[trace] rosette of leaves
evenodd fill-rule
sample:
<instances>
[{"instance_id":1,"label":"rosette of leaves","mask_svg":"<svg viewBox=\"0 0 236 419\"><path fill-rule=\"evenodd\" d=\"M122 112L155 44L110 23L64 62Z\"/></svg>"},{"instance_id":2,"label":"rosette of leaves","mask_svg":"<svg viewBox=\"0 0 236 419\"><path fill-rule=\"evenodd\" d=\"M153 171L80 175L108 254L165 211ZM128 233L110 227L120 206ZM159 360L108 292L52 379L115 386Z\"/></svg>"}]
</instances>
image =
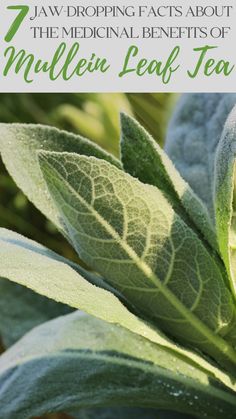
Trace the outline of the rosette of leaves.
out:
<instances>
[{"instance_id":1,"label":"rosette of leaves","mask_svg":"<svg viewBox=\"0 0 236 419\"><path fill-rule=\"evenodd\" d=\"M11 231L0 229L0 288L0 330L6 350L0 358L0 416L6 419L22 419L53 412L70 412L73 417L119 418L190 418L234 419L236 414L236 327L235 272L234 167L236 148L236 109L229 114L235 100L233 95L193 95L184 97L173 118L168 135L167 149L178 169L147 132L131 117L121 114L121 160L117 159L92 143L76 135L45 126L5 124L0 127L0 151L7 169L19 187L42 213L55 225L77 252L86 269L60 256L41 245ZM177 154L175 144L181 140L188 145L187 132L193 140L194 164L202 158L196 147L204 145L204 156L210 175L205 182L192 182L193 174L187 181L186 154ZM213 100L212 113L205 114ZM204 195L205 186L213 193ZM196 130L200 128L198 142ZM163 410L173 411L166 415Z\"/></svg>"}]
</instances>

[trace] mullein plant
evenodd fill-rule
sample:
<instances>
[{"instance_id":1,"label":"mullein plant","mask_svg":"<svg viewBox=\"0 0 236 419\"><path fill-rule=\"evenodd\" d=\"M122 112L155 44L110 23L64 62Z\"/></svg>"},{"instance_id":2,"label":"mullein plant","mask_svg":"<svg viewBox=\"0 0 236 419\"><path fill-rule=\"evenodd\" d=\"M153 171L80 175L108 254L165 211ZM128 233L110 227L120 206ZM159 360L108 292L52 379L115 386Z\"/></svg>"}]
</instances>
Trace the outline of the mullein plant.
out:
<instances>
[{"instance_id":1,"label":"mullein plant","mask_svg":"<svg viewBox=\"0 0 236 419\"><path fill-rule=\"evenodd\" d=\"M234 419L236 415L236 261L235 180L236 131L236 94L189 94L183 96L177 106L169 127L164 151L137 121L125 114L121 114L121 131L120 160L80 136L46 126L13 124L2 124L0 130L0 152L7 169L18 186L33 203L58 229L78 253L83 266L68 260L39 244L11 231L0 229L0 315L0 333L6 350L0 357L0 417L6 419L24 419L52 412L67 412L76 418L138 419L189 418Z\"/></svg>"}]
</instances>

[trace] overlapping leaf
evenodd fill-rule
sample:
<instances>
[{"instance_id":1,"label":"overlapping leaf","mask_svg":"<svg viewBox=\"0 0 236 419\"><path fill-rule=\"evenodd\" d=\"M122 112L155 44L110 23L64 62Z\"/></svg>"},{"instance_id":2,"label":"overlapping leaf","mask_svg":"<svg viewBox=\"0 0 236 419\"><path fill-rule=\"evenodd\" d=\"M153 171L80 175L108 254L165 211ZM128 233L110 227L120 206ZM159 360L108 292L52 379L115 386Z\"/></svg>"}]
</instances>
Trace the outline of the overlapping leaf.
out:
<instances>
[{"instance_id":1,"label":"overlapping leaf","mask_svg":"<svg viewBox=\"0 0 236 419\"><path fill-rule=\"evenodd\" d=\"M113 288L104 282L101 277L85 270L80 266L60 256L41 245L18 234L8 230L0 228L0 254L1 258L0 273L0 277L5 278L24 286L42 295L52 299L58 302L67 304L75 308L85 308L85 311L89 311L90 306L91 306L97 292L101 292L101 304L106 295L116 298L111 294L103 294L103 288L113 292ZM101 311L101 316L106 315L109 305L106 304ZM77 292L83 294L78 298ZM113 294L118 294L115 289ZM13 292L17 293L16 288ZM14 298L12 294L10 298ZM96 314L96 306L94 311ZM93 308L91 308L93 314Z\"/></svg>"},{"instance_id":2,"label":"overlapping leaf","mask_svg":"<svg viewBox=\"0 0 236 419\"><path fill-rule=\"evenodd\" d=\"M216 237L213 225L210 219L205 206L198 198L180 175L167 155L145 130L132 118L122 113L121 118L121 153L122 161L125 171L136 177L141 181L155 186L159 188L170 202L174 209L192 228L201 233L201 238L206 238L214 248L218 248Z\"/></svg>"},{"instance_id":3,"label":"overlapping leaf","mask_svg":"<svg viewBox=\"0 0 236 419\"><path fill-rule=\"evenodd\" d=\"M168 130L165 148L169 156L172 160L183 177L189 184L197 195L201 198L206 205L213 221L214 217L214 198L213 194L214 186L214 168L215 152L223 130L224 125L229 114L236 103L236 93L224 94L216 93L212 94L202 93L183 95L175 111Z\"/></svg>"},{"instance_id":4,"label":"overlapping leaf","mask_svg":"<svg viewBox=\"0 0 236 419\"><path fill-rule=\"evenodd\" d=\"M203 372L190 366L180 359L157 347L146 340L117 326L112 326L100 321L75 313L49 322L33 330L1 357L0 362L0 415L6 419L22 419L50 412L72 410L88 406L144 406L165 408L171 406L172 409L211 419L233 419L236 411L236 401L234 395L223 387L220 387Z\"/></svg>"},{"instance_id":5,"label":"overlapping leaf","mask_svg":"<svg viewBox=\"0 0 236 419\"><path fill-rule=\"evenodd\" d=\"M94 286L89 283L70 266L66 264L66 260L62 258L40 245L17 234L1 229L0 250L1 263L0 266L0 273L11 281L29 288L42 295L60 302L82 310L109 323L118 324L127 329L147 339L177 356L185 359L192 366L199 367L206 372L208 376L218 380L231 389L236 389L231 377L224 373L200 356L193 352L182 348L169 340L163 334L149 326L141 320L128 311L125 307L114 295L107 291Z\"/></svg>"},{"instance_id":6,"label":"overlapping leaf","mask_svg":"<svg viewBox=\"0 0 236 419\"><path fill-rule=\"evenodd\" d=\"M70 238L81 258L104 277L112 286L120 291L132 305L136 306L136 311L163 328L167 332L205 351L233 371L235 367L236 354L232 347L221 336L227 338L227 334L235 325L235 308L229 291L218 267L213 258L195 234L173 210L168 202L157 188L142 183L106 162L92 157L79 156L66 153L51 153L41 152L40 157L41 166L51 194L54 198Z\"/></svg>"},{"instance_id":7,"label":"overlapping leaf","mask_svg":"<svg viewBox=\"0 0 236 419\"><path fill-rule=\"evenodd\" d=\"M45 150L63 152L63 151L77 153L84 155L92 155L106 160L119 167L120 165L116 159L95 144L78 135L59 130L55 128L41 125L21 124L0 124L0 153L8 171L18 186L41 212L56 225L59 229L63 231L63 226L60 222L57 211L50 197L47 192L38 163L37 154L37 150Z\"/></svg>"},{"instance_id":8,"label":"overlapping leaf","mask_svg":"<svg viewBox=\"0 0 236 419\"><path fill-rule=\"evenodd\" d=\"M219 245L228 272L231 288L236 298L236 214L235 185L235 172L236 150L236 106L231 113L227 121L218 147L216 156L215 179L215 214Z\"/></svg>"}]
</instances>

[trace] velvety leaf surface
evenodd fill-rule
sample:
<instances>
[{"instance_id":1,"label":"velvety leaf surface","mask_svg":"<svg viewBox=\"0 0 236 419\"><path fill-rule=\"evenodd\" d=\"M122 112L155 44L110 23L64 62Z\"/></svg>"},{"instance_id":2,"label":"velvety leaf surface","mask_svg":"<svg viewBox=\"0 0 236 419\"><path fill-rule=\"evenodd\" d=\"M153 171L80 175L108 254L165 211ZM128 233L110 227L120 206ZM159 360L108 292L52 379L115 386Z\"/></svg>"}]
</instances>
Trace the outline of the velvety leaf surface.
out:
<instances>
[{"instance_id":1,"label":"velvety leaf surface","mask_svg":"<svg viewBox=\"0 0 236 419\"><path fill-rule=\"evenodd\" d=\"M220 381L230 388L236 391L236 387L231 377L226 374L197 354L189 350L184 349L172 342L156 329L154 329L132 314L126 308L114 295L107 291L94 286L89 283L57 255L40 245L17 234L1 229L0 250L1 263L0 266L0 275L18 284L23 285L42 295L81 310L110 323L119 324L125 328L147 339L161 347L167 349L176 356L186 359L186 362L195 367L201 366L201 369L207 372L207 375Z\"/></svg>"},{"instance_id":2,"label":"velvety leaf surface","mask_svg":"<svg viewBox=\"0 0 236 419\"><path fill-rule=\"evenodd\" d=\"M24 419L45 413L60 411L67 411L88 406L118 406L122 404L129 406L145 406L166 408L196 414L200 417L233 419L236 412L236 399L233 394L211 382L206 374L190 366L166 351L159 349L148 341L117 326L86 317L77 312L54 320L36 328L0 357L0 415L6 419Z\"/></svg>"},{"instance_id":3,"label":"velvety leaf surface","mask_svg":"<svg viewBox=\"0 0 236 419\"><path fill-rule=\"evenodd\" d=\"M0 336L2 337L3 343L5 348L10 346L20 339L23 335L34 327L46 321L64 314L70 313L73 310L69 306L61 304L49 299L43 297L22 286L13 283L5 279L0 279Z\"/></svg>"},{"instance_id":4,"label":"velvety leaf surface","mask_svg":"<svg viewBox=\"0 0 236 419\"><path fill-rule=\"evenodd\" d=\"M121 158L125 171L136 177L141 181L155 186L162 191L175 210L184 220L188 224L198 232L202 238L207 239L214 248L218 248L216 237L213 225L210 219L205 206L198 198L180 175L167 155L142 126L137 123L134 119L125 114L121 114Z\"/></svg>"},{"instance_id":5,"label":"velvety leaf surface","mask_svg":"<svg viewBox=\"0 0 236 419\"><path fill-rule=\"evenodd\" d=\"M82 259L105 278L114 288L118 289L135 308L137 313L140 313L167 332L206 352L225 365L230 365L231 370L235 370L236 352L219 335L226 337L230 329L235 326L235 309L232 298L219 269L213 258L195 234L173 210L164 196L157 188L142 183L106 162L92 157L79 156L66 153L45 153L40 153L41 166L50 191L55 200L71 241Z\"/></svg>"},{"instance_id":6,"label":"velvety leaf surface","mask_svg":"<svg viewBox=\"0 0 236 419\"><path fill-rule=\"evenodd\" d=\"M27 287L38 293L60 302L70 305L71 307L78 308L77 291L81 290L82 296L87 289L87 296L84 300L85 305L89 301L89 306L92 304L94 293L102 291L102 288L112 292L113 288L104 282L100 276L83 269L82 267L60 256L41 245L18 234L8 230L0 228L0 254L2 261L0 267L0 276L16 283ZM108 308L104 305L104 314ZM91 299L88 292L91 291ZM100 294L105 298L106 294ZM119 292L114 291L119 296ZM96 286L90 286L91 283ZM89 281L88 283L85 278Z\"/></svg>"},{"instance_id":7,"label":"velvety leaf surface","mask_svg":"<svg viewBox=\"0 0 236 419\"><path fill-rule=\"evenodd\" d=\"M47 192L38 163L37 154L37 150L45 150L61 152L65 151L70 152L87 155L92 155L106 160L118 166L121 164L114 157L110 155L95 144L78 135L59 130L55 128L41 125L21 124L0 124L0 153L8 171L18 186L41 212L56 225L59 229L63 231L63 227L59 220L57 211L50 197Z\"/></svg>"},{"instance_id":8,"label":"velvety leaf surface","mask_svg":"<svg viewBox=\"0 0 236 419\"><path fill-rule=\"evenodd\" d=\"M231 288L236 297L236 215L235 186L235 170L236 148L236 106L231 113L226 123L216 154L215 181L215 211L216 225L220 249L228 272Z\"/></svg>"},{"instance_id":9,"label":"velvety leaf surface","mask_svg":"<svg viewBox=\"0 0 236 419\"><path fill-rule=\"evenodd\" d=\"M206 205L213 220L214 218L214 201L213 197L214 169L215 152L223 130L224 125L229 114L236 102L236 94L206 93L195 93L183 95L174 113L168 129L165 149L172 160L183 177Z\"/></svg>"}]
</instances>

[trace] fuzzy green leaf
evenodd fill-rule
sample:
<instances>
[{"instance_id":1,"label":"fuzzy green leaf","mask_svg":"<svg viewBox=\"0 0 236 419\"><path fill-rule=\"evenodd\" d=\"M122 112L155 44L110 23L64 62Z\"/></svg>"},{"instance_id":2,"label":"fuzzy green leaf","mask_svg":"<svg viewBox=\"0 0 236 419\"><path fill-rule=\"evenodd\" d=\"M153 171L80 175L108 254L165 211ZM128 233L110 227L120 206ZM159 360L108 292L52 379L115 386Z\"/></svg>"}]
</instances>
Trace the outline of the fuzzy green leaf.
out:
<instances>
[{"instance_id":1,"label":"fuzzy green leaf","mask_svg":"<svg viewBox=\"0 0 236 419\"><path fill-rule=\"evenodd\" d=\"M232 291L236 298L236 213L235 184L236 140L236 106L231 113L226 123L216 154L215 181L215 214L217 231L219 244L223 259L227 268L230 284Z\"/></svg>"},{"instance_id":2,"label":"fuzzy green leaf","mask_svg":"<svg viewBox=\"0 0 236 419\"><path fill-rule=\"evenodd\" d=\"M69 306L57 303L54 301L41 296L22 286L13 283L5 279L0 279L0 335L3 341L4 347L9 347L22 337L26 333L36 326L49 320L54 318L71 312L72 310Z\"/></svg>"},{"instance_id":3,"label":"fuzzy green leaf","mask_svg":"<svg viewBox=\"0 0 236 419\"><path fill-rule=\"evenodd\" d=\"M168 154L185 180L189 183L193 190L202 200L206 205L213 221L214 219L214 200L213 193L215 152L222 133L225 122L230 112L236 103L236 94L202 93L204 94L195 93L183 95L175 111L169 126L165 148Z\"/></svg>"},{"instance_id":4,"label":"fuzzy green leaf","mask_svg":"<svg viewBox=\"0 0 236 419\"><path fill-rule=\"evenodd\" d=\"M220 387L203 372L190 366L182 360L157 347L146 340L117 326L112 326L100 321L75 313L49 322L35 329L5 353L0 359L0 415L6 419L22 419L50 412L70 410L88 406L117 406L121 405L132 406L169 408L203 417L215 419L234 419L236 410L236 400L233 394L224 387Z\"/></svg>"},{"instance_id":5,"label":"fuzzy green leaf","mask_svg":"<svg viewBox=\"0 0 236 419\"><path fill-rule=\"evenodd\" d=\"M60 257L42 246L15 233L0 228L0 255L1 259L0 270L0 274L11 281L29 288L42 295L81 310L110 323L118 324L127 329L151 341L161 347L185 359L190 365L199 366L210 376L220 381L230 388L236 391L236 387L231 378L220 370L192 351L186 350L175 344L168 339L161 333L148 325L128 311L124 305L111 293L90 284Z\"/></svg>"},{"instance_id":6,"label":"fuzzy green leaf","mask_svg":"<svg viewBox=\"0 0 236 419\"><path fill-rule=\"evenodd\" d=\"M57 205L71 241L82 259L105 278L115 288L124 295L126 299L141 315L150 320L170 334L206 352L235 372L236 353L232 347L223 340L222 335L227 341L227 334L235 325L235 308L229 291L214 259L195 234L173 210L161 192L155 187L143 184L105 161L94 158L64 153L41 152L39 156L42 169L50 191Z\"/></svg>"},{"instance_id":7,"label":"fuzzy green leaf","mask_svg":"<svg viewBox=\"0 0 236 419\"><path fill-rule=\"evenodd\" d=\"M107 294L102 294L102 289L113 292L113 288L104 282L102 278L92 272L89 272L78 265L60 256L41 245L18 234L8 230L0 228L0 254L2 261L0 267L0 277L5 278L24 286L40 294L59 302L64 303L72 307L84 309L92 314L94 310L92 306L97 291L101 293L101 305ZM107 316L108 305L104 305L101 311L101 316ZM81 291L83 299L77 298L77 291ZM119 292L114 289L114 293L119 296Z\"/></svg>"},{"instance_id":8,"label":"fuzzy green leaf","mask_svg":"<svg viewBox=\"0 0 236 419\"><path fill-rule=\"evenodd\" d=\"M80 136L53 128L41 125L21 124L0 124L0 153L7 169L20 189L21 189L32 203L64 233L63 226L60 222L57 210L47 192L42 176L38 162L37 153L38 150L44 150L61 152L66 151L86 155L92 155L106 160L115 165L120 166L119 161L96 145Z\"/></svg>"},{"instance_id":9,"label":"fuzzy green leaf","mask_svg":"<svg viewBox=\"0 0 236 419\"><path fill-rule=\"evenodd\" d=\"M178 214L183 218L185 222L193 228L203 238L204 236L214 248L218 249L214 227L209 217L206 207L197 197L175 168L173 164L167 155L142 126L138 124L135 120L127 115L121 114L121 155L122 161L125 171L136 177L142 182L156 186L160 189Z\"/></svg>"}]
</instances>

